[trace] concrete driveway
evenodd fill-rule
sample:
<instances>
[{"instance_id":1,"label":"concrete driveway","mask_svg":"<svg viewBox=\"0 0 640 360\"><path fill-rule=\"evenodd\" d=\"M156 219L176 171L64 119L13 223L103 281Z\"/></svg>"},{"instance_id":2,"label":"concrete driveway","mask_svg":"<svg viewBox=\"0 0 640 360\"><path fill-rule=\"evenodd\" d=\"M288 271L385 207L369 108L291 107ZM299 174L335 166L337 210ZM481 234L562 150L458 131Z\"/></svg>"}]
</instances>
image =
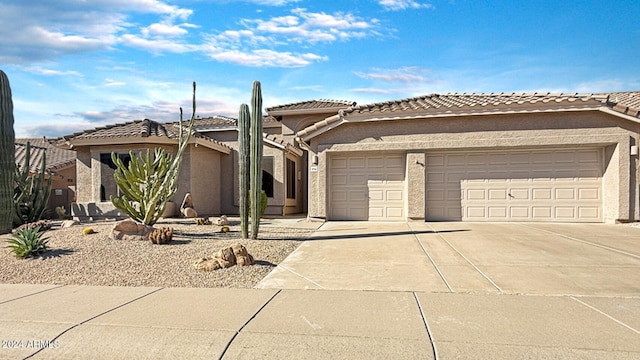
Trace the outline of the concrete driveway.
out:
<instances>
[{"instance_id":1,"label":"concrete driveway","mask_svg":"<svg viewBox=\"0 0 640 360\"><path fill-rule=\"evenodd\" d=\"M308 289L406 291L449 293L627 296L640 296L640 228L623 225L594 225L518 223L503 224L493 223L407 223L327 222L256 287L276 289Z\"/></svg>"}]
</instances>

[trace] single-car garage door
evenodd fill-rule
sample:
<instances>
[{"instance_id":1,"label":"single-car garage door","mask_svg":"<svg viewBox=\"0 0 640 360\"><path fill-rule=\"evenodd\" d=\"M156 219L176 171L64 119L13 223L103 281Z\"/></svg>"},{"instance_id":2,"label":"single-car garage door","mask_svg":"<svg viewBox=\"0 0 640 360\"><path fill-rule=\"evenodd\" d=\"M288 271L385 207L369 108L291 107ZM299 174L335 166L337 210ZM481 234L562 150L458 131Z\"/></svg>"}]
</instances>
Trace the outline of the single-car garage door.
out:
<instances>
[{"instance_id":1,"label":"single-car garage door","mask_svg":"<svg viewBox=\"0 0 640 360\"><path fill-rule=\"evenodd\" d=\"M603 168L602 149L589 149L510 151L427 153L426 176L426 221L452 220L481 221L524 221L575 222L602 222L602 180Z\"/></svg>"},{"instance_id":2,"label":"single-car garage door","mask_svg":"<svg viewBox=\"0 0 640 360\"><path fill-rule=\"evenodd\" d=\"M329 170L329 207L328 211L330 220L360 220L383 221L405 221L405 214L404 176L405 172L404 156L400 154L383 155L369 154L354 155L350 154L331 155Z\"/></svg>"}]
</instances>

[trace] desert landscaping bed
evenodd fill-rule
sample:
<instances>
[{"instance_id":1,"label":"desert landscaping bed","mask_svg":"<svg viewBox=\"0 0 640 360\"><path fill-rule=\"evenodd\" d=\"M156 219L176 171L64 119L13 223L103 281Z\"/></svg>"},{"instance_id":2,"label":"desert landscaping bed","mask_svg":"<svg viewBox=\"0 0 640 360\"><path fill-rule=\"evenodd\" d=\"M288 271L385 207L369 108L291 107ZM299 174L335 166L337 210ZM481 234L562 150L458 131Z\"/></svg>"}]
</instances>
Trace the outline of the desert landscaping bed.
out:
<instances>
[{"instance_id":1,"label":"desert landscaping bed","mask_svg":"<svg viewBox=\"0 0 640 360\"><path fill-rule=\"evenodd\" d=\"M288 255L300 245L301 241L309 237L314 230L279 226L261 226L259 240L241 240L239 224L231 224L229 233L220 232L220 227L215 225L198 225L186 220L159 222L156 227L174 227L173 241L163 245L155 245L148 241L135 241L113 240L108 237L114 222L90 223L47 231L45 235L49 237L48 251L38 258L18 259L5 247L8 235L1 235L0 240L4 247L0 253L0 283L121 286L177 287L220 287L249 288L254 286ZM243 244L256 260L255 265L207 271L196 270L192 264L198 259L211 256L218 250L237 242ZM91 226L96 233L83 236L83 227Z\"/></svg>"}]
</instances>

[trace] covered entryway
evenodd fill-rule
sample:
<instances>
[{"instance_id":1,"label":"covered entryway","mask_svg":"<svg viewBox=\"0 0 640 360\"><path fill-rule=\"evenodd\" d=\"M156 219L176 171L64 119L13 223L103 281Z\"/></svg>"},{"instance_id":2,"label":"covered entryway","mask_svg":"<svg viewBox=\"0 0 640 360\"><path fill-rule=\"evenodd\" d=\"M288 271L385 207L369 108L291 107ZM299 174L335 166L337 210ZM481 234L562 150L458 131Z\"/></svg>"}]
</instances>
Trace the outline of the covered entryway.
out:
<instances>
[{"instance_id":1,"label":"covered entryway","mask_svg":"<svg viewBox=\"0 0 640 360\"><path fill-rule=\"evenodd\" d=\"M576 149L503 151L427 152L426 177L426 221L459 220L467 221L582 222L603 222L602 203L603 150L599 148Z\"/></svg>"},{"instance_id":2,"label":"covered entryway","mask_svg":"<svg viewBox=\"0 0 640 360\"><path fill-rule=\"evenodd\" d=\"M405 221L405 193L404 189L405 163L403 154L338 154L330 157L328 203L330 220L360 220L383 221Z\"/></svg>"}]
</instances>

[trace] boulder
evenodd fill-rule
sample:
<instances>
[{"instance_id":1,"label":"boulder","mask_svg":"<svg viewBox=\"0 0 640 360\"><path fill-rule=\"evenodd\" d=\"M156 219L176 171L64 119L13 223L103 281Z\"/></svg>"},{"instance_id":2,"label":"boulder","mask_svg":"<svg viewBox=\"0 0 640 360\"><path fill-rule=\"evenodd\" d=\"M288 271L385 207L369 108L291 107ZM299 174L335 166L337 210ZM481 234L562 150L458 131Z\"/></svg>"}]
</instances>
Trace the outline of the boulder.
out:
<instances>
[{"instance_id":1,"label":"boulder","mask_svg":"<svg viewBox=\"0 0 640 360\"><path fill-rule=\"evenodd\" d=\"M223 226L228 225L229 223L226 215L222 215L221 217L216 220L216 225Z\"/></svg>"},{"instance_id":2,"label":"boulder","mask_svg":"<svg viewBox=\"0 0 640 360\"><path fill-rule=\"evenodd\" d=\"M137 223L132 220L125 220L116 223L113 228L110 234L110 238L116 240L147 240L148 234L156 229L151 226Z\"/></svg>"},{"instance_id":3,"label":"boulder","mask_svg":"<svg viewBox=\"0 0 640 360\"><path fill-rule=\"evenodd\" d=\"M243 245L236 243L229 247L221 249L210 258L203 258L199 259L194 262L194 267L199 270L211 271L223 268L227 268L237 264L239 266L246 266L254 264L254 260Z\"/></svg>"},{"instance_id":4,"label":"boulder","mask_svg":"<svg viewBox=\"0 0 640 360\"><path fill-rule=\"evenodd\" d=\"M185 208L181 209L181 213L182 213L184 217L189 218L194 218L198 217L198 214L196 210L190 207Z\"/></svg>"},{"instance_id":5,"label":"boulder","mask_svg":"<svg viewBox=\"0 0 640 360\"><path fill-rule=\"evenodd\" d=\"M255 262L253 256L248 253L246 249L241 243L236 243L231 246L236 259L236 265L241 266L246 266L253 265Z\"/></svg>"}]
</instances>

